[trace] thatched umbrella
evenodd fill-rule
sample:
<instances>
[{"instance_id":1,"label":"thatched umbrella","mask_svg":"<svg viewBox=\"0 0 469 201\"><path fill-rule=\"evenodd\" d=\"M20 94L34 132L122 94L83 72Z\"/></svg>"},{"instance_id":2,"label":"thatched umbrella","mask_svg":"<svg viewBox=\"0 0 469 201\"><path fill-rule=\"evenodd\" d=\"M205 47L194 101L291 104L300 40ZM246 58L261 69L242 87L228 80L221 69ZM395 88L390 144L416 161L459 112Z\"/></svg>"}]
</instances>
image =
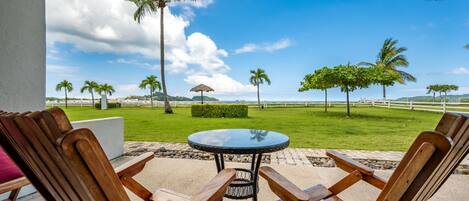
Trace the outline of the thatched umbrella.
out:
<instances>
[{"instance_id":1,"label":"thatched umbrella","mask_svg":"<svg viewBox=\"0 0 469 201\"><path fill-rule=\"evenodd\" d=\"M203 92L207 92L214 91L212 88L206 85L202 84L199 85L191 89L190 91L195 92L201 92L201 104L203 104Z\"/></svg>"}]
</instances>

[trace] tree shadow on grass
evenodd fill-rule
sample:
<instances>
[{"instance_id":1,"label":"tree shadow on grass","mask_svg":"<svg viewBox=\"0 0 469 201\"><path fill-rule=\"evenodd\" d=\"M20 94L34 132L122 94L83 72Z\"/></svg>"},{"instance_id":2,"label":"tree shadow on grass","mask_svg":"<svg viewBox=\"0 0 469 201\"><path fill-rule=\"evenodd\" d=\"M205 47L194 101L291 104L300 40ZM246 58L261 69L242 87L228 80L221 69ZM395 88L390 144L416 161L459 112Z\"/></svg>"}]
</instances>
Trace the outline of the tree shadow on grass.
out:
<instances>
[{"instance_id":1,"label":"tree shadow on grass","mask_svg":"<svg viewBox=\"0 0 469 201\"><path fill-rule=\"evenodd\" d=\"M386 116L378 114L366 114L355 112L356 113L352 112L351 116L347 116L346 112L332 111L325 112L323 111L308 111L308 113L317 117L325 117L343 119L347 119L368 120L386 120L399 121L403 121L414 120L415 118L411 116L407 117L393 116Z\"/></svg>"}]
</instances>

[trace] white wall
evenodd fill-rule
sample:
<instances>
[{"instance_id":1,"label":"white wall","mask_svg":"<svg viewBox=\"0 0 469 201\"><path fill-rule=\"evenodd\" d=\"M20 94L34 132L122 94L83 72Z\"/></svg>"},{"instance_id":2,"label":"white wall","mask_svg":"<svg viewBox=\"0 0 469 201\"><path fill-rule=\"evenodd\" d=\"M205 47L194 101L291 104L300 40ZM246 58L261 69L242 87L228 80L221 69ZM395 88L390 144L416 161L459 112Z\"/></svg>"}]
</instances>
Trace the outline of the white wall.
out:
<instances>
[{"instance_id":1,"label":"white wall","mask_svg":"<svg viewBox=\"0 0 469 201\"><path fill-rule=\"evenodd\" d=\"M0 110L13 111L42 110L45 106L45 51L46 46L45 33L45 0L0 0ZM36 190L30 185L21 190L20 196L33 192ZM0 200L7 199L7 194L0 195Z\"/></svg>"},{"instance_id":2,"label":"white wall","mask_svg":"<svg viewBox=\"0 0 469 201\"><path fill-rule=\"evenodd\" d=\"M46 47L45 32L45 0L0 0L0 110L13 111L39 110L45 108L45 74L46 70L45 65L45 52Z\"/></svg>"},{"instance_id":3,"label":"white wall","mask_svg":"<svg viewBox=\"0 0 469 201\"><path fill-rule=\"evenodd\" d=\"M121 117L114 117L110 118L97 119L89 120L72 122L73 128L89 128L94 133L109 159L113 159L117 157L122 155L124 151L124 119Z\"/></svg>"}]
</instances>

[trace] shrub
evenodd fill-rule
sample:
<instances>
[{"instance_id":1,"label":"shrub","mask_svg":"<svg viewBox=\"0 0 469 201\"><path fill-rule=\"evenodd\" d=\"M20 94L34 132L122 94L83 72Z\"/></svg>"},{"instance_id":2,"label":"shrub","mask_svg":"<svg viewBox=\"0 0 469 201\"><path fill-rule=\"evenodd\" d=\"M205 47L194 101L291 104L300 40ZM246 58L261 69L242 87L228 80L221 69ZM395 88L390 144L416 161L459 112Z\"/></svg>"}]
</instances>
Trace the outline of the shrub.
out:
<instances>
[{"instance_id":1,"label":"shrub","mask_svg":"<svg viewBox=\"0 0 469 201\"><path fill-rule=\"evenodd\" d=\"M202 105L201 104L191 105L191 111L192 117L218 118L244 118L248 117L248 106L246 105L210 105L206 104Z\"/></svg>"},{"instance_id":2,"label":"shrub","mask_svg":"<svg viewBox=\"0 0 469 201\"><path fill-rule=\"evenodd\" d=\"M121 108L121 103L107 103L107 105L108 109L115 108ZM100 109L101 109L101 103L95 103L95 108Z\"/></svg>"}]
</instances>

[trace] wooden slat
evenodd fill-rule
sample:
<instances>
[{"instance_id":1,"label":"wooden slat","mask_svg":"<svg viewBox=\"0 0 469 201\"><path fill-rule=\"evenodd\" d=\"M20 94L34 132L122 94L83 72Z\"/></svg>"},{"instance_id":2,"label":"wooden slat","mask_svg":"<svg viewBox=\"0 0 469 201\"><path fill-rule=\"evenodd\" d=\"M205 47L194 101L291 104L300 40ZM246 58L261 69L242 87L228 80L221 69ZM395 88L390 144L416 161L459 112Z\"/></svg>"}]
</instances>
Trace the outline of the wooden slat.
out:
<instances>
[{"instance_id":1,"label":"wooden slat","mask_svg":"<svg viewBox=\"0 0 469 201\"><path fill-rule=\"evenodd\" d=\"M421 189L418 194L418 200L425 200L429 199L448 178L453 171L457 168L458 164L467 156L469 148L469 120L466 121L457 134L453 136L453 143L454 143L449 152L432 176L425 184L425 188Z\"/></svg>"},{"instance_id":2,"label":"wooden slat","mask_svg":"<svg viewBox=\"0 0 469 201\"><path fill-rule=\"evenodd\" d=\"M301 201L305 201L309 199L310 197L309 195L300 189L295 185L287 179L270 167L266 166L259 168L259 173L262 177L266 179L272 191L279 197L283 200ZM329 193L326 197L330 195L332 193Z\"/></svg>"},{"instance_id":3,"label":"wooden slat","mask_svg":"<svg viewBox=\"0 0 469 201\"><path fill-rule=\"evenodd\" d=\"M400 177L403 173L403 172L414 159L414 156L420 148L424 143L431 143L436 149L434 153L430 159L426 162L421 170L412 182L412 183L406 190L400 199L401 200L412 200L412 199L424 184L427 179L428 179L450 149L452 143L450 139L438 132L430 131L425 131L420 134L411 146L389 179L386 185L380 194L377 200L383 200L388 194L391 189L395 189L396 184L401 183L404 178Z\"/></svg>"},{"instance_id":4,"label":"wooden slat","mask_svg":"<svg viewBox=\"0 0 469 201\"><path fill-rule=\"evenodd\" d=\"M373 175L374 172L375 171L370 168L348 157L347 156L336 151L331 150L327 150L326 153L326 155L334 160L336 164L340 164L340 165L349 167L352 169L357 170L366 175Z\"/></svg>"},{"instance_id":5,"label":"wooden slat","mask_svg":"<svg viewBox=\"0 0 469 201\"><path fill-rule=\"evenodd\" d=\"M65 134L63 138L58 140L64 154L64 155L74 168L91 191L95 200L129 200L122 185L103 151L92 132L88 129L74 129Z\"/></svg>"},{"instance_id":6,"label":"wooden slat","mask_svg":"<svg viewBox=\"0 0 469 201\"><path fill-rule=\"evenodd\" d=\"M61 171L59 171L56 165L51 157L52 157L47 148L45 148L43 142L41 142L41 135L42 134L38 133L40 129L38 127L34 127L35 122L31 119L29 119L23 116L19 116L14 118L15 122L21 131L26 137L29 141L39 157L38 159L43 163L41 170L44 172L53 187L61 197L64 200L71 200L74 193L73 191L67 192L62 186L67 185L63 178L65 178Z\"/></svg>"},{"instance_id":7,"label":"wooden slat","mask_svg":"<svg viewBox=\"0 0 469 201\"><path fill-rule=\"evenodd\" d=\"M197 193L191 198L191 201L218 201L222 200L228 186L236 177L236 171L233 169L228 168L221 171L213 178Z\"/></svg>"},{"instance_id":8,"label":"wooden slat","mask_svg":"<svg viewBox=\"0 0 469 201\"><path fill-rule=\"evenodd\" d=\"M332 186L327 189L335 195L336 195L340 193L348 188L362 179L362 174L357 170L356 170L349 174L338 182L336 183Z\"/></svg>"},{"instance_id":9,"label":"wooden slat","mask_svg":"<svg viewBox=\"0 0 469 201\"><path fill-rule=\"evenodd\" d=\"M391 201L396 200L400 200L401 198L425 165L430 159L433 154L436 150L435 146L428 142L424 142L414 154L409 163L407 163L405 167L399 175L399 179L394 183L382 200L387 200ZM377 199L381 201L382 196Z\"/></svg>"},{"instance_id":10,"label":"wooden slat","mask_svg":"<svg viewBox=\"0 0 469 201\"><path fill-rule=\"evenodd\" d=\"M30 184L29 180L25 177L19 177L19 178L0 184L0 194L1 194L15 190L21 188L26 185Z\"/></svg>"},{"instance_id":11,"label":"wooden slat","mask_svg":"<svg viewBox=\"0 0 469 201\"><path fill-rule=\"evenodd\" d=\"M17 115L10 114L7 116L4 115L0 116L0 127L2 139L0 142L2 143L2 147L8 152L10 156L15 162L29 180L41 194L46 200L62 200L58 194L52 186L48 179L47 179L50 174L46 174L42 170L44 166L36 152L29 143L27 139L22 135L20 131L16 126L13 120Z\"/></svg>"}]
</instances>

